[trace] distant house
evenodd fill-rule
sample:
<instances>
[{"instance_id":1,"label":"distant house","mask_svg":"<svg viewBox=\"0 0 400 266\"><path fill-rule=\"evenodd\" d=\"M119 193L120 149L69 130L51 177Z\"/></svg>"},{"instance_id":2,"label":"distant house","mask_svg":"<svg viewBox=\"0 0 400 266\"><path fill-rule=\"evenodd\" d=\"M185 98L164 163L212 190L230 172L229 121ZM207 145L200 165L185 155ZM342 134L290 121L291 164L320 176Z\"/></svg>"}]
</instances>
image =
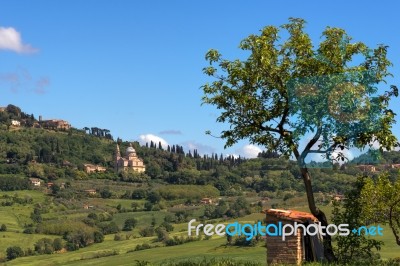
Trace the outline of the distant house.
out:
<instances>
[{"instance_id":1,"label":"distant house","mask_svg":"<svg viewBox=\"0 0 400 266\"><path fill-rule=\"evenodd\" d=\"M345 199L344 195L338 194L334 195L333 195L332 199L334 200L332 201L337 201L337 202L341 201Z\"/></svg>"},{"instance_id":2,"label":"distant house","mask_svg":"<svg viewBox=\"0 0 400 266\"><path fill-rule=\"evenodd\" d=\"M49 182L46 184L48 189L49 189L55 184L53 182Z\"/></svg>"},{"instance_id":3,"label":"distant house","mask_svg":"<svg viewBox=\"0 0 400 266\"><path fill-rule=\"evenodd\" d=\"M72 163L66 160L65 159L62 163L62 166L65 167L71 167L74 165Z\"/></svg>"},{"instance_id":4,"label":"distant house","mask_svg":"<svg viewBox=\"0 0 400 266\"><path fill-rule=\"evenodd\" d=\"M357 165L356 167L360 170L364 172L375 172L377 171L375 166L373 165Z\"/></svg>"},{"instance_id":5,"label":"distant house","mask_svg":"<svg viewBox=\"0 0 400 266\"><path fill-rule=\"evenodd\" d=\"M83 191L90 195L94 195L98 192L94 189L88 189Z\"/></svg>"},{"instance_id":6,"label":"distant house","mask_svg":"<svg viewBox=\"0 0 400 266\"><path fill-rule=\"evenodd\" d=\"M21 122L16 120L11 120L11 125L13 126L17 126L18 128L21 124Z\"/></svg>"},{"instance_id":7,"label":"distant house","mask_svg":"<svg viewBox=\"0 0 400 266\"><path fill-rule=\"evenodd\" d=\"M400 164L389 164L385 165L385 168L388 169L400 169Z\"/></svg>"},{"instance_id":8,"label":"distant house","mask_svg":"<svg viewBox=\"0 0 400 266\"><path fill-rule=\"evenodd\" d=\"M213 202L211 198L204 198L202 199L201 199L200 203L203 204L209 205L213 203L211 202Z\"/></svg>"},{"instance_id":9,"label":"distant house","mask_svg":"<svg viewBox=\"0 0 400 266\"><path fill-rule=\"evenodd\" d=\"M39 116L39 124L42 128L53 129L58 129L67 130L71 128L71 126L68 121L63 120L59 119L54 119L44 120L43 121L41 116Z\"/></svg>"},{"instance_id":10,"label":"distant house","mask_svg":"<svg viewBox=\"0 0 400 266\"><path fill-rule=\"evenodd\" d=\"M84 164L84 171L89 174L95 172L105 172L106 170L106 168L101 166L90 164Z\"/></svg>"},{"instance_id":11,"label":"distant house","mask_svg":"<svg viewBox=\"0 0 400 266\"><path fill-rule=\"evenodd\" d=\"M37 178L29 178L30 183L34 186L40 186L41 184L41 180Z\"/></svg>"}]
</instances>

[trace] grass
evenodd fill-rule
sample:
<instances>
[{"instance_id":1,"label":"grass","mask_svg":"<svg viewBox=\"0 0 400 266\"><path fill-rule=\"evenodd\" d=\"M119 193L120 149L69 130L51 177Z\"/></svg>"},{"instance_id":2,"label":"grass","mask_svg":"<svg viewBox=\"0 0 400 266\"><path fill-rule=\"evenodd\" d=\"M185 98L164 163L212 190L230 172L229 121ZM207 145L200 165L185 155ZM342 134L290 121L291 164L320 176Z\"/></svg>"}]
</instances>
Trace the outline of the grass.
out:
<instances>
[{"instance_id":1,"label":"grass","mask_svg":"<svg viewBox=\"0 0 400 266\"><path fill-rule=\"evenodd\" d=\"M156 226L161 224L163 222L164 218L167 213L163 211L151 211L149 212L134 212L118 213L113 216L113 221L115 221L117 225L121 228L123 227L125 220L130 218L134 218L138 220L137 228L149 226L151 225L153 217L154 217L156 224Z\"/></svg>"},{"instance_id":2,"label":"grass","mask_svg":"<svg viewBox=\"0 0 400 266\"><path fill-rule=\"evenodd\" d=\"M24 229L25 224L31 223L30 214L33 209L32 204L16 204L16 203L11 206L6 206L0 207L0 224L5 224L8 230L16 232ZM16 196L20 198L31 197L34 203L39 202L45 202L46 196L42 193L38 191L20 191L16 192L0 192L0 202L4 202L8 199L3 198L3 196L7 196L12 197Z\"/></svg>"},{"instance_id":3,"label":"grass","mask_svg":"<svg viewBox=\"0 0 400 266\"><path fill-rule=\"evenodd\" d=\"M225 247L226 238L216 237L209 240L204 240L188 243L183 245L168 247L161 247L145 250L126 253L128 250L133 249L138 244L144 241L141 239L136 239L119 242L108 239L102 243L74 252L70 252L62 254L43 255L32 257L24 257L8 262L7 265L42 265L40 266L50 265L133 265L135 260L144 261L149 261L155 263L161 263L170 260L194 259L211 258L228 258L253 261L265 263L265 248L261 245L249 248ZM90 257L90 254L103 251L109 251L116 250L120 253L114 256L82 260L82 258Z\"/></svg>"},{"instance_id":4,"label":"grass","mask_svg":"<svg viewBox=\"0 0 400 266\"><path fill-rule=\"evenodd\" d=\"M215 236L211 239L192 242L181 245L169 247L162 246L160 242L155 242L155 237L139 238L132 237L126 241L124 235L132 234L137 237L139 229L150 225L154 216L157 227L168 213L166 210L149 212L134 212L118 213L113 216L113 219L121 229L125 220L129 218L134 218L138 220L137 228L132 232L121 232L124 240L120 241L114 241L114 235L107 235L103 243L95 244L77 251L58 254L33 256L20 258L6 263L6 265L38 265L42 266L51 265L134 265L135 261L147 261L157 264L162 265L169 261L180 261L184 260L197 261L216 258L228 258L240 261L250 261L265 265L266 255L266 250L262 242L255 247L241 247L225 246L226 238ZM0 207L0 224L5 223L10 231L0 233L0 257L4 256L5 250L8 246L17 245L24 249L31 248L38 239L49 236L41 235L28 235L16 232L23 230L24 220L28 221L32 206L15 204L9 207ZM400 248L396 244L389 228L384 225L384 235L376 239L383 240L385 244L380 252L382 258L386 259L398 257ZM231 220L215 219L217 223L226 223L238 221L242 223L253 223L258 220L263 220L265 214L259 213L254 213L247 216ZM88 199L99 206L115 206L120 204L124 207L130 207L131 200L103 199ZM91 211L76 210L62 214L55 209L49 214L49 218L56 214L65 219L73 219L87 215ZM293 202L288 201L279 208L295 209L309 212L305 201L297 199ZM35 202L49 202L44 194L36 191L17 192L20 197L30 194ZM175 229L169 235L187 235L187 223L173 224ZM153 248L147 250L128 252L134 250L137 244L149 243ZM328 205L320 208L330 217L332 206ZM203 211L202 207L194 211L192 218L198 217ZM59 236L50 236L51 239ZM15 193L7 193L11 196ZM1 192L0 197L5 193Z\"/></svg>"},{"instance_id":5,"label":"grass","mask_svg":"<svg viewBox=\"0 0 400 266\"><path fill-rule=\"evenodd\" d=\"M57 236L53 236L38 234L27 234L11 232L0 232L0 257L5 257L6 255L6 249L11 246L19 246L24 250L28 249L29 248L33 249L34 244L40 239L43 238L49 238L53 239L59 237Z\"/></svg>"}]
</instances>

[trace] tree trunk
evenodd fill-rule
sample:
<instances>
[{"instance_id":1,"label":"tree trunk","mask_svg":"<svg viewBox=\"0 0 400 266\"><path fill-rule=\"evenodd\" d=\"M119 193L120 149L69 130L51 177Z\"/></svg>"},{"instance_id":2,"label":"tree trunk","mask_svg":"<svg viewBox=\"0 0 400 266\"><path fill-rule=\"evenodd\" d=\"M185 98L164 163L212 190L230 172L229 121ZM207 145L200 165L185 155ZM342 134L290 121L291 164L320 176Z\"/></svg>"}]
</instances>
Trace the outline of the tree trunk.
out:
<instances>
[{"instance_id":1,"label":"tree trunk","mask_svg":"<svg viewBox=\"0 0 400 266\"><path fill-rule=\"evenodd\" d=\"M311 178L307 168L302 165L300 165L301 174L304 182L309 208L312 214L318 219L321 224L321 225L327 227L328 223L325 213L322 211L316 206L314 197L312 189ZM333 251L332 244L332 240L330 235L326 233L324 237L323 235L324 255L325 259L329 262L337 261Z\"/></svg>"},{"instance_id":2,"label":"tree trunk","mask_svg":"<svg viewBox=\"0 0 400 266\"><path fill-rule=\"evenodd\" d=\"M394 235L396 240L396 244L399 245L400 245L400 237L398 229L399 223L398 217L393 214L394 209L396 206L400 201L400 200L399 200L395 202L390 206L389 219L389 225ZM397 229L396 227L397 224Z\"/></svg>"}]
</instances>

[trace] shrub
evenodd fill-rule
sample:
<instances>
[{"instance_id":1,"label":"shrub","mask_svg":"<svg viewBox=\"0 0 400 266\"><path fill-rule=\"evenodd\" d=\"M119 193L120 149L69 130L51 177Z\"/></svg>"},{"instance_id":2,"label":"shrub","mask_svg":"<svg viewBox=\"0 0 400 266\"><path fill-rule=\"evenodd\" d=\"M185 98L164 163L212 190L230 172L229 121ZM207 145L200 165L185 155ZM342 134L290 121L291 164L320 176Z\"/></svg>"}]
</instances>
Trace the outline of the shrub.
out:
<instances>
[{"instance_id":1,"label":"shrub","mask_svg":"<svg viewBox=\"0 0 400 266\"><path fill-rule=\"evenodd\" d=\"M137 224L137 220L134 218L128 218L130 219L126 219L124 223L124 226L122 230L125 231L131 231Z\"/></svg>"},{"instance_id":2,"label":"shrub","mask_svg":"<svg viewBox=\"0 0 400 266\"><path fill-rule=\"evenodd\" d=\"M152 248L151 247L149 244L145 243L141 245L140 244L135 247L135 251L143 250L148 249Z\"/></svg>"},{"instance_id":3,"label":"shrub","mask_svg":"<svg viewBox=\"0 0 400 266\"><path fill-rule=\"evenodd\" d=\"M8 247L6 251L7 257L8 260L12 260L19 257L22 257L24 254L23 250L18 246L10 246L12 247Z\"/></svg>"},{"instance_id":4,"label":"shrub","mask_svg":"<svg viewBox=\"0 0 400 266\"><path fill-rule=\"evenodd\" d=\"M107 235L108 234L114 234L119 232L120 230L116 223L115 222L111 222L107 224L98 225L101 229L103 234Z\"/></svg>"},{"instance_id":5,"label":"shrub","mask_svg":"<svg viewBox=\"0 0 400 266\"><path fill-rule=\"evenodd\" d=\"M62 240L61 238L58 238L54 239L53 243L53 247L55 251L59 251L63 249L64 245Z\"/></svg>"},{"instance_id":6,"label":"shrub","mask_svg":"<svg viewBox=\"0 0 400 266\"><path fill-rule=\"evenodd\" d=\"M104 237L103 233L102 233L99 231L95 231L93 234L94 239L94 243L100 243L104 241Z\"/></svg>"},{"instance_id":7,"label":"shrub","mask_svg":"<svg viewBox=\"0 0 400 266\"><path fill-rule=\"evenodd\" d=\"M47 238L43 238L39 240L34 244L34 249L37 254L51 254L54 252L53 241L52 239Z\"/></svg>"},{"instance_id":8,"label":"shrub","mask_svg":"<svg viewBox=\"0 0 400 266\"><path fill-rule=\"evenodd\" d=\"M33 227L29 227L25 229L24 229L23 233L27 234L31 234L35 233L35 229Z\"/></svg>"},{"instance_id":9,"label":"shrub","mask_svg":"<svg viewBox=\"0 0 400 266\"><path fill-rule=\"evenodd\" d=\"M121 234L115 234L114 237L114 241L119 241L123 240L123 238Z\"/></svg>"},{"instance_id":10,"label":"shrub","mask_svg":"<svg viewBox=\"0 0 400 266\"><path fill-rule=\"evenodd\" d=\"M147 237L154 236L155 230L153 229L155 228L150 226L148 227L142 228L139 233L142 237Z\"/></svg>"},{"instance_id":11,"label":"shrub","mask_svg":"<svg viewBox=\"0 0 400 266\"><path fill-rule=\"evenodd\" d=\"M144 205L144 210L147 211L151 211L152 210L154 205L152 203L148 201L146 201Z\"/></svg>"},{"instance_id":12,"label":"shrub","mask_svg":"<svg viewBox=\"0 0 400 266\"><path fill-rule=\"evenodd\" d=\"M165 222L161 223L160 227L166 228L164 229L168 232L172 232L174 229L173 225L168 222L164 221Z\"/></svg>"},{"instance_id":13,"label":"shrub","mask_svg":"<svg viewBox=\"0 0 400 266\"><path fill-rule=\"evenodd\" d=\"M169 235L167 231L163 227L159 227L155 230L157 235L157 240L161 242L164 241L168 240L169 239Z\"/></svg>"},{"instance_id":14,"label":"shrub","mask_svg":"<svg viewBox=\"0 0 400 266\"><path fill-rule=\"evenodd\" d=\"M375 265L379 258L379 254L374 254L373 249L379 250L382 243L384 242L369 238L368 238L363 234L360 235L351 233L346 236L338 236L334 239L337 241L337 246L335 254L337 254L338 263L354 263L360 265ZM334 208L332 212L333 216L332 222L336 224L349 224L349 228L358 228L366 223L365 219L363 219L362 207L360 197L360 193L365 183L364 177L359 177L352 190L347 193L342 207L339 202L334 202Z\"/></svg>"},{"instance_id":15,"label":"shrub","mask_svg":"<svg viewBox=\"0 0 400 266\"><path fill-rule=\"evenodd\" d=\"M7 231L7 226L4 224L3 223L0 227L0 231Z\"/></svg>"}]
</instances>

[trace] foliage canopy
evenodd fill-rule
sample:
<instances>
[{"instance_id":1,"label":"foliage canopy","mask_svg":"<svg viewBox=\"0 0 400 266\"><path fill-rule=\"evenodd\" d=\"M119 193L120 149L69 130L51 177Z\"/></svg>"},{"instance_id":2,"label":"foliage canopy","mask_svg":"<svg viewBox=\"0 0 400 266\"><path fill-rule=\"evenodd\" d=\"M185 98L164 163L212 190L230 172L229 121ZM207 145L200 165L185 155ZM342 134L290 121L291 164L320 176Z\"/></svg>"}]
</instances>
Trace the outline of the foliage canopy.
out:
<instances>
[{"instance_id":1,"label":"foliage canopy","mask_svg":"<svg viewBox=\"0 0 400 266\"><path fill-rule=\"evenodd\" d=\"M231 146L239 140L247 138L253 143L265 146L269 150L288 155L294 154L297 159L302 161L310 153L324 154L329 158L344 159L344 155L341 151L334 154L334 150L352 147L362 147L376 141L389 150L398 143L391 131L395 115L388 107L390 97L399 95L396 86L391 86L391 91L379 94L378 85L384 82L387 77L391 75L388 70L392 63L386 58L387 46L379 45L376 49L371 49L361 42L352 43L351 38L343 29L327 27L322 34L322 42L315 48L308 34L304 32L305 21L301 19L291 18L289 23L278 28L274 26L267 26L261 30L261 35L251 35L242 41L239 46L243 50L251 52L246 60L227 60L216 50L209 50L205 56L211 65L203 69L204 73L215 78L214 82L206 84L202 87L204 91L203 103L214 105L223 112L216 121L230 124L229 129L222 131L220 136L226 140L226 146ZM301 153L299 150L299 143L302 137L310 133L314 135ZM289 32L289 37L283 42L278 35L281 28Z\"/></svg>"}]
</instances>

